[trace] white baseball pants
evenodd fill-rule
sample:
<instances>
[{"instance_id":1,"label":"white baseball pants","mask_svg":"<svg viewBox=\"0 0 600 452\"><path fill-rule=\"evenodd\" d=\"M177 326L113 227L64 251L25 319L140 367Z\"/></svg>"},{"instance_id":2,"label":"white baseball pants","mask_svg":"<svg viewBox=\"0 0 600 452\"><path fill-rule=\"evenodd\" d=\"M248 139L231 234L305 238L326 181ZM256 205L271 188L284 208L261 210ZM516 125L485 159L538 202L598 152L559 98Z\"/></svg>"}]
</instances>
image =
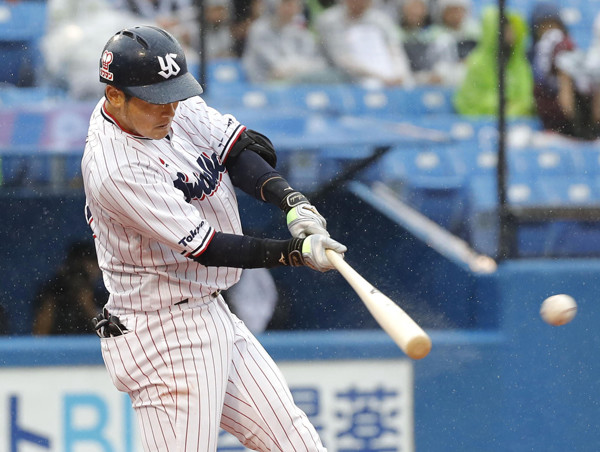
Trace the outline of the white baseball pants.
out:
<instances>
[{"instance_id":1,"label":"white baseball pants","mask_svg":"<svg viewBox=\"0 0 600 452\"><path fill-rule=\"evenodd\" d=\"M129 393L138 421L145 452L216 452L219 426L236 436L247 448L258 451L303 452L319 452L326 451L309 419L294 403L287 384L277 366L258 341L238 318L232 315L220 295L211 299L195 300L158 311L131 314L115 312L130 332L120 336L101 339L103 357L110 376L118 390Z\"/></svg>"}]
</instances>

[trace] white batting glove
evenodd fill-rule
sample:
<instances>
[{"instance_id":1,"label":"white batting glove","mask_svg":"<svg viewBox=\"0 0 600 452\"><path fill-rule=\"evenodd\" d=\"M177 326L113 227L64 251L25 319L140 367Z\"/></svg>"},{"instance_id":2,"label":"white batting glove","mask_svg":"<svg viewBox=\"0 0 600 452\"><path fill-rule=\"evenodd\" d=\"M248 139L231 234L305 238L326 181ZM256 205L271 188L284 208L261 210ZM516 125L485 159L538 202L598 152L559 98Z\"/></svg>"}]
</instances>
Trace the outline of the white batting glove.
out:
<instances>
[{"instance_id":1,"label":"white batting glove","mask_svg":"<svg viewBox=\"0 0 600 452\"><path fill-rule=\"evenodd\" d=\"M302 244L302 258L305 265L317 271L325 272L334 268L334 267L330 262L325 252L326 249L331 249L342 256L347 250L346 246L330 238L328 235L314 234L305 238Z\"/></svg>"},{"instance_id":2,"label":"white batting glove","mask_svg":"<svg viewBox=\"0 0 600 452\"><path fill-rule=\"evenodd\" d=\"M330 236L326 228L327 223L324 217L320 215L320 214L314 206L308 203L303 203L291 208L287 214L287 226L293 238L305 238L308 236L315 234Z\"/></svg>"}]
</instances>

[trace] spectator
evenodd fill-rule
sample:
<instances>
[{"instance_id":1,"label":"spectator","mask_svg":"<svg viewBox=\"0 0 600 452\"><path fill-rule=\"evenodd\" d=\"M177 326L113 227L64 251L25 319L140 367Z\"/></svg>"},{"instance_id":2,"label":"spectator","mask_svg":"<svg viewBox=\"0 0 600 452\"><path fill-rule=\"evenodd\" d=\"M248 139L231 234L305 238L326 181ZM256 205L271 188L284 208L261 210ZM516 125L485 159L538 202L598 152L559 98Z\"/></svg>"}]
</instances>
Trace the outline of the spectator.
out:
<instances>
[{"instance_id":1,"label":"spectator","mask_svg":"<svg viewBox=\"0 0 600 452\"><path fill-rule=\"evenodd\" d=\"M189 57L197 54L199 47L199 32L197 12L194 4L194 0L112 0L118 9L130 12L137 17L137 22L142 17L148 24L148 21L170 32L182 45L186 51L189 66Z\"/></svg>"},{"instance_id":2,"label":"spectator","mask_svg":"<svg viewBox=\"0 0 600 452\"><path fill-rule=\"evenodd\" d=\"M400 27L400 34L403 45L411 65L411 69L415 75L416 80L426 83L430 82L430 73L431 65L427 57L427 50L431 42L431 34L429 28L431 21L429 6L429 0L401 0L398 9L398 20Z\"/></svg>"},{"instance_id":3,"label":"spectator","mask_svg":"<svg viewBox=\"0 0 600 452\"><path fill-rule=\"evenodd\" d=\"M102 87L97 84L98 60L97 56L102 50L107 30L118 30L135 22L135 18L131 15L115 9L110 0L48 0L48 30L41 42L41 46L44 63L44 75L47 84L64 89L75 99L81 100L96 99L102 95Z\"/></svg>"},{"instance_id":4,"label":"spectator","mask_svg":"<svg viewBox=\"0 0 600 452\"><path fill-rule=\"evenodd\" d=\"M71 334L80 334L93 333L91 320L107 301L107 293L101 282L101 273L96 258L94 244L87 242L74 242L70 247L66 260L49 282L43 285L38 292L34 302L34 315L33 334L38 335Z\"/></svg>"},{"instance_id":5,"label":"spectator","mask_svg":"<svg viewBox=\"0 0 600 452\"><path fill-rule=\"evenodd\" d=\"M211 60L221 58L229 58L233 56L233 41L231 33L231 10L229 0L207 0L205 7L205 20L207 25L205 39L205 45L206 59Z\"/></svg>"},{"instance_id":6,"label":"spectator","mask_svg":"<svg viewBox=\"0 0 600 452\"><path fill-rule=\"evenodd\" d=\"M461 114L468 115L496 115L498 111L499 90L498 85L498 8L489 6L483 13L483 33L477 46L467 58L465 79L457 90L454 100L455 109ZM504 53L506 57L505 70L505 92L506 112L507 116L527 116L532 115L534 106L533 95L533 78L531 68L526 53L526 46L528 33L526 21L517 13L513 11L507 11L506 15L507 21L505 32L505 46Z\"/></svg>"},{"instance_id":7,"label":"spectator","mask_svg":"<svg viewBox=\"0 0 600 452\"><path fill-rule=\"evenodd\" d=\"M319 15L326 9L332 6L336 3L336 0L304 0L305 8L305 12L309 24L309 28L312 30L314 23Z\"/></svg>"},{"instance_id":8,"label":"spectator","mask_svg":"<svg viewBox=\"0 0 600 452\"><path fill-rule=\"evenodd\" d=\"M577 47L560 15L558 6L549 2L540 2L534 6L530 22L533 37L530 55L534 76L534 95L537 112L545 130L553 131L563 135L587 139L592 139L598 137L592 116L592 101L591 88L585 72L582 54L577 52Z\"/></svg>"},{"instance_id":9,"label":"spectator","mask_svg":"<svg viewBox=\"0 0 600 452\"><path fill-rule=\"evenodd\" d=\"M432 72L427 82L452 86L458 86L464 77L465 71L465 60L467 56L475 47L481 36L481 25L470 13L471 4L470 0L438 0L434 9L434 22L430 28L430 38L431 42L427 50L427 60Z\"/></svg>"},{"instance_id":10,"label":"spectator","mask_svg":"<svg viewBox=\"0 0 600 452\"><path fill-rule=\"evenodd\" d=\"M597 129L600 123L600 13L598 13L594 22L593 37L592 42L587 51L584 64L586 74L587 74L590 86L592 97L592 116L594 123L594 127Z\"/></svg>"},{"instance_id":11,"label":"spectator","mask_svg":"<svg viewBox=\"0 0 600 452\"><path fill-rule=\"evenodd\" d=\"M364 84L368 86L387 86L412 85L413 79L408 58L401 43L397 26L388 16L373 6L372 0L341 0L340 3L325 10L316 18L315 29L324 52L332 66L342 71L349 81Z\"/></svg>"},{"instance_id":12,"label":"spectator","mask_svg":"<svg viewBox=\"0 0 600 452\"><path fill-rule=\"evenodd\" d=\"M232 0L232 5L233 15L231 27L231 33L233 41L233 52L235 57L242 57L244 52L247 38L251 24L262 15L263 7L263 0Z\"/></svg>"},{"instance_id":13,"label":"spectator","mask_svg":"<svg viewBox=\"0 0 600 452\"><path fill-rule=\"evenodd\" d=\"M243 66L248 77L253 83L272 82L277 81L294 83L305 82L317 82L328 81L328 74L326 61L318 49L312 33L306 28L306 23L302 14L302 0L267 0L266 7L262 16L251 25L243 57Z\"/></svg>"},{"instance_id":14,"label":"spectator","mask_svg":"<svg viewBox=\"0 0 600 452\"><path fill-rule=\"evenodd\" d=\"M276 308L279 296L275 282L269 270L265 268L249 268L243 270L239 281L224 292L223 296L233 313L242 320L251 332L255 334L264 332L273 316Z\"/></svg>"}]
</instances>

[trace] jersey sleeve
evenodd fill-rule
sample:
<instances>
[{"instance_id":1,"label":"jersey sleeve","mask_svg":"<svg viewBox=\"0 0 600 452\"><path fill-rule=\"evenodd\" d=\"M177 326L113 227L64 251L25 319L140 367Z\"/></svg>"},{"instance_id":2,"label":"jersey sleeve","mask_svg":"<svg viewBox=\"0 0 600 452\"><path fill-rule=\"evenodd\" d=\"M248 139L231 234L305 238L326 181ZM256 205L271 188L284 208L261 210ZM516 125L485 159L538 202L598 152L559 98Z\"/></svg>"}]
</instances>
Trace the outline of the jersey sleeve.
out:
<instances>
[{"instance_id":1,"label":"jersey sleeve","mask_svg":"<svg viewBox=\"0 0 600 452\"><path fill-rule=\"evenodd\" d=\"M174 187L162 173L162 169L142 153L129 149L120 153L127 162L122 162L104 178L99 195L99 202L108 215L124 227L132 229L143 235L162 243L188 257L196 257L203 253L215 233L214 228L202 217L196 208L185 202L181 192Z\"/></svg>"},{"instance_id":2,"label":"jersey sleeve","mask_svg":"<svg viewBox=\"0 0 600 452\"><path fill-rule=\"evenodd\" d=\"M181 118L187 122L187 128L195 134L197 142L199 148L206 147L210 148L217 156L220 162L224 164L235 143L238 141L242 133L246 128L232 114L223 114L214 108L207 106L203 99L199 97L195 97L182 102L179 107L181 110Z\"/></svg>"}]
</instances>

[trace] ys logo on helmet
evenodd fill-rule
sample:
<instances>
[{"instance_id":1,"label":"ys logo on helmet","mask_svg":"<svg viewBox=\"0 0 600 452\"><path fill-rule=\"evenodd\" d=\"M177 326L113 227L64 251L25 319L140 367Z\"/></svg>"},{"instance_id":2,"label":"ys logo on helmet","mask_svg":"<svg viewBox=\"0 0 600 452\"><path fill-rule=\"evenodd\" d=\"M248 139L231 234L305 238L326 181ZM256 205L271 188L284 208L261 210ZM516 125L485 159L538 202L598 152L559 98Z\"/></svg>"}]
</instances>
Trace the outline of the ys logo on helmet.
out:
<instances>
[{"instance_id":1,"label":"ys logo on helmet","mask_svg":"<svg viewBox=\"0 0 600 452\"><path fill-rule=\"evenodd\" d=\"M166 79L172 76L176 76L179 73L180 69L179 65L175 61L176 56L178 55L173 53L169 53L165 55L164 60L161 56L157 56L160 66L162 70L157 73Z\"/></svg>"}]
</instances>

